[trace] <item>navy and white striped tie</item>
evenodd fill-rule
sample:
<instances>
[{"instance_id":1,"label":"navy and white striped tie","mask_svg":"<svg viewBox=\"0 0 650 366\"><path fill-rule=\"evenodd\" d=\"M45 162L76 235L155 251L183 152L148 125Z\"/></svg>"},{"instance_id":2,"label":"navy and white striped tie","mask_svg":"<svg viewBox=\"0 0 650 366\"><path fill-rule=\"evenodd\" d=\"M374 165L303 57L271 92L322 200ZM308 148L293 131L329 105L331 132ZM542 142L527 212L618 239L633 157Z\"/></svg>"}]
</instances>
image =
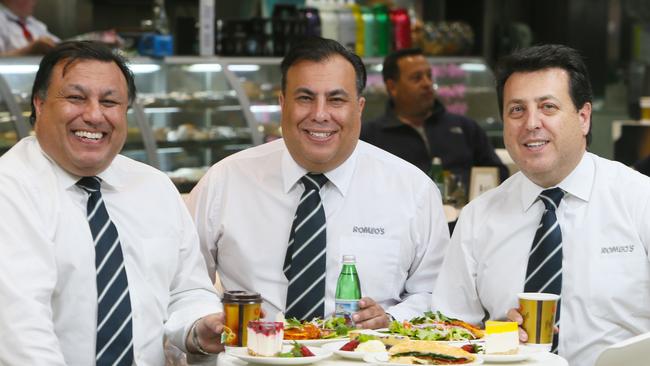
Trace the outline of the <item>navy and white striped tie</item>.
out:
<instances>
[{"instance_id":1,"label":"navy and white striped tie","mask_svg":"<svg viewBox=\"0 0 650 366\"><path fill-rule=\"evenodd\" d=\"M305 188L298 205L291 229L289 243L284 264L284 272L289 282L285 312L287 317L295 317L301 320L309 320L314 317L324 317L325 276L326 270L326 218L319 191L328 180L323 174L310 174L302 176L301 180Z\"/></svg>"},{"instance_id":2,"label":"navy and white striped tie","mask_svg":"<svg viewBox=\"0 0 650 366\"><path fill-rule=\"evenodd\" d=\"M83 177L76 184L89 194L87 205L87 216L95 247L96 282L98 299L96 357L96 365L119 365L130 366L133 360L131 306L128 288L128 283L121 246L116 228L110 219L100 191L100 177Z\"/></svg>"},{"instance_id":3,"label":"navy and white striped tie","mask_svg":"<svg viewBox=\"0 0 650 366\"><path fill-rule=\"evenodd\" d=\"M563 190L557 187L550 189L544 190L539 196L546 208L542 216L541 222L536 232L530 252L524 289L525 292L539 292L550 293L561 295L562 281L562 261L563 257L562 248L562 235L557 219L556 210L565 194ZM558 301L555 326L559 325L560 315L560 302ZM554 337L552 351L556 353L558 341L557 333Z\"/></svg>"}]
</instances>

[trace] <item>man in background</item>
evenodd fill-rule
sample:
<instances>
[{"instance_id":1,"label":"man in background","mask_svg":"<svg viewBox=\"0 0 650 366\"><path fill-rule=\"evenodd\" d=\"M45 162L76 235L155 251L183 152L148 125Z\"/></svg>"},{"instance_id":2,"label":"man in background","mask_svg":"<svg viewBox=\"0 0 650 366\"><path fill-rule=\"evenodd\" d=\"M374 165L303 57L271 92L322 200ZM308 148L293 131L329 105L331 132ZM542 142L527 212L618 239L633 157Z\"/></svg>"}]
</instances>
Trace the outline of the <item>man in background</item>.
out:
<instances>
[{"instance_id":1,"label":"man in background","mask_svg":"<svg viewBox=\"0 0 650 366\"><path fill-rule=\"evenodd\" d=\"M282 62L281 119L283 138L230 156L215 164L190 193L188 204L198 229L204 255L211 275L217 273L226 290L245 290L259 292L264 300L263 307L270 318L279 312L301 319L330 316L334 311L336 285L343 255L355 255L363 297L359 304L360 308L352 317L358 326L365 328L385 328L393 318L403 320L420 314L430 306L430 292L435 281L449 235L439 193L430 179L415 167L384 151L358 140L365 100L361 95L367 78L362 60L334 41L320 38L310 38L292 48Z\"/></svg>"},{"instance_id":2,"label":"man in background","mask_svg":"<svg viewBox=\"0 0 650 366\"><path fill-rule=\"evenodd\" d=\"M468 118L447 112L441 102L437 100L434 93L431 67L420 49L402 49L392 53L384 59L382 74L389 97L385 115L371 121L364 122L362 126L361 139L400 157L426 172L431 168L432 158L437 156L441 159L443 168L460 177L463 183L468 187L472 166L493 166L498 167L501 181L508 177L508 169L497 156L485 133L476 122Z\"/></svg>"},{"instance_id":3,"label":"man in background","mask_svg":"<svg viewBox=\"0 0 650 366\"><path fill-rule=\"evenodd\" d=\"M561 300L557 311L559 331L553 346L573 366L591 366L605 347L628 338L650 331L650 224L650 179L619 163L604 159L586 151L591 135L592 91L586 66L576 50L560 45L545 45L521 50L501 60L497 73L497 92L504 123L504 144L520 171L496 188L481 195L462 210L434 292L432 308L476 324L487 319L502 320L506 317L521 324L517 294L523 292L542 292L560 294ZM527 342L527 335L522 329L519 340Z\"/></svg>"},{"instance_id":4,"label":"man in background","mask_svg":"<svg viewBox=\"0 0 650 366\"><path fill-rule=\"evenodd\" d=\"M59 45L41 60L32 91L32 117L36 136L24 138L0 158L0 212L5 213L0 223L0 324L3 336L0 345L0 365L164 365L163 337L185 352L208 354L224 350L219 340L223 319L219 300L210 281L200 254L197 234L181 198L167 176L155 169L118 154L126 140L128 107L135 97L133 76L122 58L103 45L90 42L67 42Z\"/></svg>"},{"instance_id":5,"label":"man in background","mask_svg":"<svg viewBox=\"0 0 650 366\"><path fill-rule=\"evenodd\" d=\"M60 41L57 37L48 32L46 25L32 16L37 0L0 0L0 56L23 56L44 54L53 48Z\"/></svg>"}]
</instances>

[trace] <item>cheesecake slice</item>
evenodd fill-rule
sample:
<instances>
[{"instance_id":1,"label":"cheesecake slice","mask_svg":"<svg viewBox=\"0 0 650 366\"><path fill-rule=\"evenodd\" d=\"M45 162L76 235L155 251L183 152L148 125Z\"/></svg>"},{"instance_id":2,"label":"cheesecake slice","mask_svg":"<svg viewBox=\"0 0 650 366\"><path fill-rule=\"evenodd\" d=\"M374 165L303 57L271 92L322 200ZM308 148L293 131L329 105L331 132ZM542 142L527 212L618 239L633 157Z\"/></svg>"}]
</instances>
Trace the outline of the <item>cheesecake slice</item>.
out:
<instances>
[{"instance_id":1,"label":"cheesecake slice","mask_svg":"<svg viewBox=\"0 0 650 366\"><path fill-rule=\"evenodd\" d=\"M249 354L254 356L271 357L275 356L282 351L282 347L284 323L280 322L250 321L247 327L247 349Z\"/></svg>"},{"instance_id":2,"label":"cheesecake slice","mask_svg":"<svg viewBox=\"0 0 650 366\"><path fill-rule=\"evenodd\" d=\"M485 322L485 354L516 354L518 351L519 342L518 331L518 326L516 322L492 321L490 320Z\"/></svg>"}]
</instances>

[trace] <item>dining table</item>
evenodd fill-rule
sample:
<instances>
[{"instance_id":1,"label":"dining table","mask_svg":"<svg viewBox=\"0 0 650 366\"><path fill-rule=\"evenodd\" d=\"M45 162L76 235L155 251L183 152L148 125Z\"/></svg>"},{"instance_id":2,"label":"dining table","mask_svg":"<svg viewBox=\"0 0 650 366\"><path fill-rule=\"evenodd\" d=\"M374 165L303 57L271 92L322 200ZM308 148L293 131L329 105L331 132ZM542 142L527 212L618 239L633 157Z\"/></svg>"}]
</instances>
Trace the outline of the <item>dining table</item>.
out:
<instances>
[{"instance_id":1,"label":"dining table","mask_svg":"<svg viewBox=\"0 0 650 366\"><path fill-rule=\"evenodd\" d=\"M484 362L483 365L486 366L492 365L496 366L501 365L524 366L568 366L568 362L563 358L555 354L545 352L541 353L533 354L527 360L510 363L502 363ZM362 360L356 360L346 359L334 354L331 357L311 364L309 365L318 366L352 366L373 365ZM236 366L255 365L255 363L249 363L226 353L221 353L216 360L216 366Z\"/></svg>"}]
</instances>

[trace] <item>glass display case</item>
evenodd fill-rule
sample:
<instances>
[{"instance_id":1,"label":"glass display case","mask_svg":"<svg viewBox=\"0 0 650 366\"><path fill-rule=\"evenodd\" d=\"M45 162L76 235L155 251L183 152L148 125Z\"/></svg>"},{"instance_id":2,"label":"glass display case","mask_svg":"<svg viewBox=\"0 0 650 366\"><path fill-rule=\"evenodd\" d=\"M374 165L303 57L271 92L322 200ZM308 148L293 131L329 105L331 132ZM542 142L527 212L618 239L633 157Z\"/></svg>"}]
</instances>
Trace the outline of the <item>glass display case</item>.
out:
<instances>
[{"instance_id":1,"label":"glass display case","mask_svg":"<svg viewBox=\"0 0 650 366\"><path fill-rule=\"evenodd\" d=\"M211 165L230 154L281 136L279 96L281 89L280 58L171 57L160 60L145 58L133 58L130 65L135 77L138 97L128 112L128 136L122 154L151 165L166 172L183 193L189 191ZM437 96L450 111L473 118L486 129L496 148L501 145L501 127L492 73L480 58L430 58ZM31 87L38 67L39 58L0 58L0 153L4 152L20 138L29 135L31 127L29 123ZM384 113L387 97L381 73L383 59L379 58L364 59L368 73L368 81L364 94L367 100L363 120L372 119Z\"/></svg>"},{"instance_id":2,"label":"glass display case","mask_svg":"<svg viewBox=\"0 0 650 366\"><path fill-rule=\"evenodd\" d=\"M138 94L134 108L146 122L143 126L143 141L149 146L154 146L155 154L147 157L150 163L167 173L177 185L181 192L186 192L194 185L211 165L228 155L262 142L261 137L253 126L249 103L242 88L235 76L229 71L224 62L215 58L181 57L171 57L161 61L153 61L149 59L136 59L132 61L131 67L134 72Z\"/></svg>"},{"instance_id":3,"label":"glass display case","mask_svg":"<svg viewBox=\"0 0 650 366\"><path fill-rule=\"evenodd\" d=\"M25 100L29 99L29 92L31 92L31 84L37 67L29 64L25 65L10 62L0 65L0 155L8 150L21 138L28 136L30 128L29 125L29 115L31 111L28 101L25 108ZM16 80L23 80L29 84L29 88L27 93L24 92L23 84L16 85ZM14 77L17 75L32 75L25 77ZM14 89L12 86L8 81L14 82Z\"/></svg>"}]
</instances>

